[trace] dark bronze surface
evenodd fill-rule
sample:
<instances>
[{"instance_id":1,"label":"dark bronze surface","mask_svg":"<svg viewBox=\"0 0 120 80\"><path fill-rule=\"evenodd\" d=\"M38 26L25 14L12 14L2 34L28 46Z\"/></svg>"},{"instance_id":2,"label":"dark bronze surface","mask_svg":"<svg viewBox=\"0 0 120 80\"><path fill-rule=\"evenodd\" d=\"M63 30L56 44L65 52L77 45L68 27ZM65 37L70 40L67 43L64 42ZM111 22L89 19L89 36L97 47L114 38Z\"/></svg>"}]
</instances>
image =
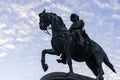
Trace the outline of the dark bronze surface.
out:
<instances>
[{"instance_id":1,"label":"dark bronze surface","mask_svg":"<svg viewBox=\"0 0 120 80\"><path fill-rule=\"evenodd\" d=\"M95 80L95 79L85 76L73 73L69 73L61 72L52 72L54 73L50 73L42 77L40 80Z\"/></svg>"},{"instance_id":2,"label":"dark bronze surface","mask_svg":"<svg viewBox=\"0 0 120 80\"><path fill-rule=\"evenodd\" d=\"M89 37L85 31L86 30L83 30L84 25L85 25L83 20L79 20L79 16L75 14L72 14L71 16L71 20L73 23L68 31L61 17L57 15L54 13L48 13L44 10L43 12L39 14L40 19L39 26L41 30L46 31L47 31L47 34L49 34L48 29L51 29L52 31L52 39L51 41L52 49L45 49L42 51L41 60L42 67L44 71L47 71L48 67L48 66L45 61L45 55L47 54L60 56L60 59L57 59L58 64L59 63L68 64L69 69L71 73L73 72L72 63L72 59L78 62L86 62L86 64L91 70L97 78L95 79L100 80L104 80L103 76L104 74L103 67L102 69L102 65L103 61L113 72L116 72L113 66L109 60L106 54L102 48L101 46L91 39ZM48 26L51 25L51 27Z\"/></svg>"}]
</instances>

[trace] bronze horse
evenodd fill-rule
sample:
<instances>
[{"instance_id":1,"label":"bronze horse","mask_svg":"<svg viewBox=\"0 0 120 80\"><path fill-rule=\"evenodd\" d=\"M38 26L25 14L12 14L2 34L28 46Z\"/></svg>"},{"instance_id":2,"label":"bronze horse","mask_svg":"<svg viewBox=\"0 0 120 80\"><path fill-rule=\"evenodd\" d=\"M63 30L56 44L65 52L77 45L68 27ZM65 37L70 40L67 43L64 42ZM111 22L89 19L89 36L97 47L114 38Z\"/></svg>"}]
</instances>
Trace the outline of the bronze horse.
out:
<instances>
[{"instance_id":1,"label":"bronze horse","mask_svg":"<svg viewBox=\"0 0 120 80\"><path fill-rule=\"evenodd\" d=\"M47 31L47 30L49 26L50 25L51 25L52 35L51 46L52 44L52 49L45 49L42 51L41 60L42 66L44 71L47 71L48 67L48 66L45 62L45 54L57 55L58 56L62 54L64 55L65 60L67 63L69 67L71 73L72 71L73 73L72 63L71 59L72 59L78 62L82 62L85 61L87 65L95 75L97 80L104 80L103 75L104 74L102 66L102 62L103 62L114 72L116 72L109 60L106 54L102 48L95 42L92 40L94 46L93 46L95 53L92 53L94 52L88 50L88 49L86 48L90 46L85 47L78 45L73 38L71 34L67 29L64 24L62 19L60 17L53 13L49 13L45 12L45 9L43 12L39 14L40 20L39 25L41 30Z\"/></svg>"}]
</instances>

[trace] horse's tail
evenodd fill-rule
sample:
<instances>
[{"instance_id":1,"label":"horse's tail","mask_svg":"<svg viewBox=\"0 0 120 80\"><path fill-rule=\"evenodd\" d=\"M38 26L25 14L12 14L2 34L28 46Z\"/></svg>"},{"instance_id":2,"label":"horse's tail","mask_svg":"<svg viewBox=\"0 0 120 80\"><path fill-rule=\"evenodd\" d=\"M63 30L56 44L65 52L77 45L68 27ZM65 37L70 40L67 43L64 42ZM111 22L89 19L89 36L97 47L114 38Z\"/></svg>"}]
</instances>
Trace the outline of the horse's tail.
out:
<instances>
[{"instance_id":1,"label":"horse's tail","mask_svg":"<svg viewBox=\"0 0 120 80\"><path fill-rule=\"evenodd\" d=\"M109 60L107 56L107 54L104 58L104 62L115 74L116 72L113 66Z\"/></svg>"}]
</instances>

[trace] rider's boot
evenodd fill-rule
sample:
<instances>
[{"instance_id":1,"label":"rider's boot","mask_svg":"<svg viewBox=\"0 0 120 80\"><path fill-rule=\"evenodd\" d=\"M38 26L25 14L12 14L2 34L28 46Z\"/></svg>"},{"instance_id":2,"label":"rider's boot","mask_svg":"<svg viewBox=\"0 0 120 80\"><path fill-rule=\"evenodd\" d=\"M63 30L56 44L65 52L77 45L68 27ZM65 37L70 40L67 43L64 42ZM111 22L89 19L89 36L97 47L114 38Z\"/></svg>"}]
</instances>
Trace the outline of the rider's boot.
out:
<instances>
[{"instance_id":1,"label":"rider's boot","mask_svg":"<svg viewBox=\"0 0 120 80\"><path fill-rule=\"evenodd\" d=\"M74 35L76 36L76 40L79 45L84 46L84 39L81 34L82 33L78 32Z\"/></svg>"}]
</instances>

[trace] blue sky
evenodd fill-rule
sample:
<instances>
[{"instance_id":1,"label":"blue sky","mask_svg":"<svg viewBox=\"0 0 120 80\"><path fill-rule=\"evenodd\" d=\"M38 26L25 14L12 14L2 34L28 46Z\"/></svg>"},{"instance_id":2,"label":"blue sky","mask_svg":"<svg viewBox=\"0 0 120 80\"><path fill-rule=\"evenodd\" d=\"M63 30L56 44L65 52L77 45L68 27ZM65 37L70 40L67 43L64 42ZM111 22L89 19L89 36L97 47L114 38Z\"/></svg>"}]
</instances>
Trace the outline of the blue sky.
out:
<instances>
[{"instance_id":1,"label":"blue sky","mask_svg":"<svg viewBox=\"0 0 120 80\"><path fill-rule=\"evenodd\" d=\"M75 13L79 15L81 19L85 20L85 29L88 34L90 37L92 39L99 43L103 48L107 54L110 60L114 66L118 74L114 74L108 67L103 64L103 66L105 73L104 78L105 76L105 80L120 80L120 76L119 78L120 72L120 21L120 1L118 0L63 0L12 0L0 0L0 80L38 80L44 75L50 72L61 71L68 71L68 67L67 65L57 64L56 59L60 57L48 55L46 57L49 68L47 72L42 71L40 60L41 56L41 52L43 49L47 49L51 48L51 44L50 43L51 37L41 31L38 24L39 20L38 14L44 10L44 8L49 12L53 12L62 17L63 20L68 29L72 23L70 22L69 18L71 13ZM87 67L84 63L78 63L73 61L74 72L85 75L92 76L90 77L95 77Z\"/></svg>"}]
</instances>

